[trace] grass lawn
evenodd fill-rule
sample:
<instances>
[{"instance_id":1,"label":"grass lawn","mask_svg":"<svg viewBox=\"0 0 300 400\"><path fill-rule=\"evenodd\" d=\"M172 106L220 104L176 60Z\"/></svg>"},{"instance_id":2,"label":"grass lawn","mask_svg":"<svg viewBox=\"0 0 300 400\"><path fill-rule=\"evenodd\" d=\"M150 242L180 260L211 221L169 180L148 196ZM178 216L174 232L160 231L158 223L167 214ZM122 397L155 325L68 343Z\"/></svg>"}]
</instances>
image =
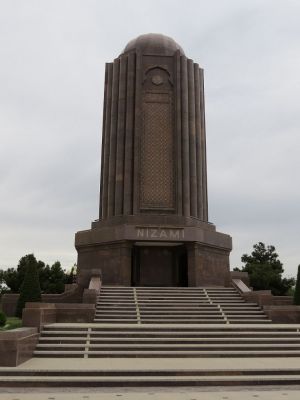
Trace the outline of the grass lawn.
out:
<instances>
[{"instance_id":1,"label":"grass lawn","mask_svg":"<svg viewBox=\"0 0 300 400\"><path fill-rule=\"evenodd\" d=\"M0 331L9 330L21 327L22 320L18 318L14 317L8 317L6 323L6 325L2 327L0 327Z\"/></svg>"}]
</instances>

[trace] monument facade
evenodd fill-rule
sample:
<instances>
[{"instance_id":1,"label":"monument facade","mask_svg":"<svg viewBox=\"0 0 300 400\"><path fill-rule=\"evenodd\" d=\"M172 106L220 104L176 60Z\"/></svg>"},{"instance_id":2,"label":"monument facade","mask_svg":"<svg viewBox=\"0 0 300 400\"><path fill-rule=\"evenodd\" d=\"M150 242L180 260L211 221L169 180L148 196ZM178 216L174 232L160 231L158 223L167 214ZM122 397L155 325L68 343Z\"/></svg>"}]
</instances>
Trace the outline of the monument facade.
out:
<instances>
[{"instance_id":1,"label":"monument facade","mask_svg":"<svg viewBox=\"0 0 300 400\"><path fill-rule=\"evenodd\" d=\"M225 286L229 284L229 256L232 246L230 236L217 232L215 226L208 221L206 146L203 68L186 57L181 47L171 38L158 34L142 35L128 43L121 55L111 63L106 64L103 121L99 219L92 223L91 229L76 233L75 244L78 254L78 283L83 286L87 285L92 274L101 271L103 283L109 285L158 286L201 286L216 285Z\"/></svg>"}]
</instances>

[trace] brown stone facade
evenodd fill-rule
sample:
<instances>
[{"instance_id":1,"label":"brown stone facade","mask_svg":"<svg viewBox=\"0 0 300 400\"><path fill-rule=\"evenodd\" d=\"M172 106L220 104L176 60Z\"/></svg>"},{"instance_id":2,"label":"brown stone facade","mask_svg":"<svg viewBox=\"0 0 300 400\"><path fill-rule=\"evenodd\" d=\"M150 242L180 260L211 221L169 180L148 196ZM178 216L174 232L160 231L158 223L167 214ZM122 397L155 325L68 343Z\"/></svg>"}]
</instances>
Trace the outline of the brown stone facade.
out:
<instances>
[{"instance_id":1,"label":"brown stone facade","mask_svg":"<svg viewBox=\"0 0 300 400\"><path fill-rule=\"evenodd\" d=\"M78 252L78 283L86 288L93 270L101 270L102 283L119 285L178 286L227 285L229 281L229 256L232 246L230 236L218 232L208 220L205 120L203 68L186 57L182 49L173 39L157 34L141 35L129 43L121 55L111 63L106 64L102 144L99 220L92 223L91 230L76 232L75 245Z\"/></svg>"}]
</instances>

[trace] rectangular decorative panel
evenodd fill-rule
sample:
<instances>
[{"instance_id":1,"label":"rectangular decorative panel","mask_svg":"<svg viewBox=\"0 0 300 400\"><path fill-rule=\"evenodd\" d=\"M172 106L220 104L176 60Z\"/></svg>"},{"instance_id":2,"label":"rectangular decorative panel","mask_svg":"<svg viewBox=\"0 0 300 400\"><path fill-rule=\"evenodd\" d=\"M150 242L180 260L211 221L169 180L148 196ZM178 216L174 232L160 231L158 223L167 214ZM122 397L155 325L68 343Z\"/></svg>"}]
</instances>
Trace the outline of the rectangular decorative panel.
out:
<instances>
[{"instance_id":1,"label":"rectangular decorative panel","mask_svg":"<svg viewBox=\"0 0 300 400\"><path fill-rule=\"evenodd\" d=\"M144 94L143 111L143 131L141 136L140 151L140 207L145 209L149 208L160 209L174 209L174 150L172 120L172 109L171 96L167 93L152 93Z\"/></svg>"}]
</instances>

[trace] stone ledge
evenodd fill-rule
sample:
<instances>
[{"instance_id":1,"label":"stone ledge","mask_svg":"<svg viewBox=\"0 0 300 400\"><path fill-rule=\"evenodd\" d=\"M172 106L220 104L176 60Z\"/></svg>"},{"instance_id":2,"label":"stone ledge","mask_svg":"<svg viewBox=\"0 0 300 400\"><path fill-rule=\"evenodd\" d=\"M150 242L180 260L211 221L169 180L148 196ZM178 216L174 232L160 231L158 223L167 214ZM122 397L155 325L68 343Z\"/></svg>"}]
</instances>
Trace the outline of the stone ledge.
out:
<instances>
[{"instance_id":1,"label":"stone ledge","mask_svg":"<svg viewBox=\"0 0 300 400\"><path fill-rule=\"evenodd\" d=\"M71 303L56 303L58 304L50 303L32 303L28 302L23 310L22 321L23 325L27 327L36 327L40 331L45 324L58 323L88 323L94 321L95 311L95 304Z\"/></svg>"},{"instance_id":2,"label":"stone ledge","mask_svg":"<svg viewBox=\"0 0 300 400\"><path fill-rule=\"evenodd\" d=\"M144 225L119 225L104 227L100 229L93 229L77 232L75 236L75 246L77 249L82 247L89 246L127 241L131 242L142 241L147 241L151 242L155 241L162 242L181 242L186 243L191 242L195 242L209 246L225 249L231 252L232 246L232 239L229 235L199 227L181 226L169 226L161 224L151 225L142 224Z\"/></svg>"},{"instance_id":3,"label":"stone ledge","mask_svg":"<svg viewBox=\"0 0 300 400\"><path fill-rule=\"evenodd\" d=\"M265 305L263 308L265 312L272 321L274 323L286 323L295 324L300 323L300 306L294 305Z\"/></svg>"},{"instance_id":4,"label":"stone ledge","mask_svg":"<svg viewBox=\"0 0 300 400\"><path fill-rule=\"evenodd\" d=\"M8 331L0 332L0 366L6 366L15 367L31 358L37 344L39 335L36 328L32 327L29 328L19 328L12 330Z\"/></svg>"}]
</instances>

